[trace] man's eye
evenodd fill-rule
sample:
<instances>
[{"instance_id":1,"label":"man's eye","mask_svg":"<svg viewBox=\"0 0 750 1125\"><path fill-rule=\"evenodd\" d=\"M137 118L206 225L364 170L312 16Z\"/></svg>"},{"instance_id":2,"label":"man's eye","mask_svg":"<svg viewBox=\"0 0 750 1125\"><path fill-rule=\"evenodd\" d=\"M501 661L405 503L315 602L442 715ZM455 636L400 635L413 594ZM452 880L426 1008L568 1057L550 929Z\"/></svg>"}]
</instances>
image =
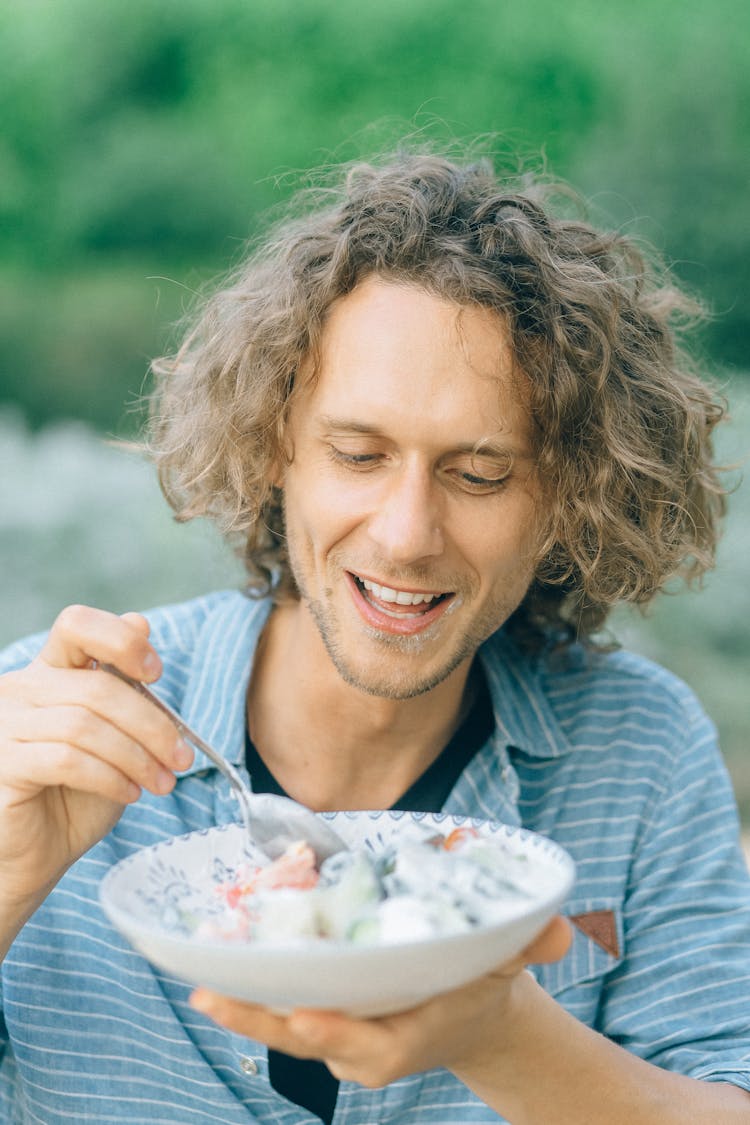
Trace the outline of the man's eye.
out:
<instances>
[{"instance_id":1,"label":"man's eye","mask_svg":"<svg viewBox=\"0 0 750 1125\"><path fill-rule=\"evenodd\" d=\"M334 462L348 466L352 468L360 468L365 469L373 466L378 461L378 455L374 453L359 453L344 451L330 445L329 450L329 455Z\"/></svg>"},{"instance_id":2,"label":"man's eye","mask_svg":"<svg viewBox=\"0 0 750 1125\"><path fill-rule=\"evenodd\" d=\"M489 478L467 472L458 472L458 479L463 487L472 492L488 492L497 491L503 487L507 480L507 476L503 476L495 478Z\"/></svg>"}]
</instances>

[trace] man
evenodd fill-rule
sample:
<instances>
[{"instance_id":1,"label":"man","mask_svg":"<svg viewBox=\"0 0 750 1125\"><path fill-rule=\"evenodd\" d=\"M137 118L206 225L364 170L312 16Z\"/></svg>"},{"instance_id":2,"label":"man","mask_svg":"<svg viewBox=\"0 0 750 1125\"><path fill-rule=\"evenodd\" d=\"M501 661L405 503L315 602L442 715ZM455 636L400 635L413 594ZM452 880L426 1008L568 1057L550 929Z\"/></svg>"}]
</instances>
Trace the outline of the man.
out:
<instances>
[{"instance_id":1,"label":"man","mask_svg":"<svg viewBox=\"0 0 750 1125\"><path fill-rule=\"evenodd\" d=\"M682 299L649 277L633 247L542 207L540 188L503 186L488 167L408 155L354 169L321 209L283 226L212 300L178 355L158 365L150 448L179 519L207 513L243 543L253 597L227 592L141 616L74 607L63 612L47 637L22 643L6 654L0 688L0 851L6 1039L0 1100L9 1121L450 1123L750 1122L750 882L740 853L732 795L709 724L690 692L661 668L593 643L613 603L648 600L674 572L696 573L709 564L723 499L710 459L710 433L721 412L687 367L668 326ZM101 660L152 683L203 735L248 769L256 787L285 792L315 809L406 807L488 816L545 832L573 852L578 883L566 910L522 956L478 981L395 1017L358 1021L336 1012L275 1013L188 987L150 968L114 935L95 903L106 867L144 843L234 818L229 791L144 699L92 665Z\"/></svg>"}]
</instances>

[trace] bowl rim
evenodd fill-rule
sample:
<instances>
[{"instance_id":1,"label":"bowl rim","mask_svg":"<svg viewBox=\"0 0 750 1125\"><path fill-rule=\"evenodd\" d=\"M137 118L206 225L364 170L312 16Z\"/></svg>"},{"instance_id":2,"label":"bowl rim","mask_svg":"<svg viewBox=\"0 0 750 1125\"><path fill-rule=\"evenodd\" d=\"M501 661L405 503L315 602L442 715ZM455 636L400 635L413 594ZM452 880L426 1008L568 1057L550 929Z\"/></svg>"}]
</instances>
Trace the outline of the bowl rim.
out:
<instances>
[{"instance_id":1,"label":"bowl rim","mask_svg":"<svg viewBox=\"0 0 750 1125\"><path fill-rule=\"evenodd\" d=\"M438 942L449 952L453 946L465 946L505 929L508 925L540 912L544 914L562 904L568 897L575 881L576 864L569 852L549 837L526 828L491 819L463 814L417 812L385 809L381 810L346 810L317 814L331 821L343 817L352 821L367 818L374 822L385 817L391 821L408 819L487 829L491 835L501 834L505 839L517 839L553 861L560 872L560 883L554 890L527 900L518 914L456 934L439 935L396 942L359 944L343 939L326 938L296 939L284 942L266 940L238 941L202 938L170 932L153 917L135 916L119 905L112 896L112 890L131 868L147 862L149 856L201 837L216 837L244 831L244 826L238 822L201 828L139 847L112 865L101 879L98 890L99 905L117 930L126 935L134 934L168 943L175 950L204 950L208 956L215 953L246 958L256 955L268 961L288 959L290 955L302 955L314 961L327 959L333 956L349 959L361 958L365 954L386 957L395 950L433 948Z\"/></svg>"}]
</instances>

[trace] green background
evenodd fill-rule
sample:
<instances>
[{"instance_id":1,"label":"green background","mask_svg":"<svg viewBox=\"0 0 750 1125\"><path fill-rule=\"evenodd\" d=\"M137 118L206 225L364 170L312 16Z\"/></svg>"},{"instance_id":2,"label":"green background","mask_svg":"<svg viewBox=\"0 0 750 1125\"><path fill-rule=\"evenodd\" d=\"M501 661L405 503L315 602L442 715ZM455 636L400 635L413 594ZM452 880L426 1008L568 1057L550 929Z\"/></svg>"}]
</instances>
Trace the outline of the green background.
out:
<instances>
[{"instance_id":1,"label":"green background","mask_svg":"<svg viewBox=\"0 0 750 1125\"><path fill-rule=\"evenodd\" d=\"M750 7L745 0L631 0L627 3L379 0L363 5L334 0L28 0L0 5L0 528L0 641L45 624L66 600L87 600L119 609L148 604L238 577L206 529L174 529L149 476L100 437L134 433L150 357L175 341L175 324L209 278L233 264L253 235L313 168L355 158L414 133L440 144L487 135L485 146L507 162L548 167L591 198L594 218L654 243L686 286L707 300L713 315L695 343L734 403L735 420L721 442L727 456L742 463L750 446L746 342L750 317L748 190L750 178ZM746 487L738 487L718 568L702 594L667 598L645 624L623 616L616 627L629 643L652 653L689 679L718 721L743 810L750 822L750 769L746 747L750 666L750 519Z\"/></svg>"}]
</instances>

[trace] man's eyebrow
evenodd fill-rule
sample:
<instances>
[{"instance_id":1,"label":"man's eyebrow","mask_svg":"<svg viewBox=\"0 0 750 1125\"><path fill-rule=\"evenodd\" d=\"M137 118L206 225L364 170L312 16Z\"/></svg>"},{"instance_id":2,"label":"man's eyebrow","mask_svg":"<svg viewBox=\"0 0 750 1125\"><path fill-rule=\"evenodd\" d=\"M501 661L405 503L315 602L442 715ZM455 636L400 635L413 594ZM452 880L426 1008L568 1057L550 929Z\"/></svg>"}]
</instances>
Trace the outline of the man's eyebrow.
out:
<instances>
[{"instance_id":1,"label":"man's eyebrow","mask_svg":"<svg viewBox=\"0 0 750 1125\"><path fill-rule=\"evenodd\" d=\"M501 460L511 459L520 461L533 460L533 454L524 443L517 443L511 439L506 443L498 435L494 434L474 442L457 442L450 450L454 453L468 454L480 457ZM383 436L383 432L379 427L357 419L340 418L332 416L321 416L319 423L320 430L325 433L352 434Z\"/></svg>"},{"instance_id":2,"label":"man's eyebrow","mask_svg":"<svg viewBox=\"0 0 750 1125\"><path fill-rule=\"evenodd\" d=\"M347 432L367 434L381 434L379 428L367 423L353 419L338 418L331 416L321 416L319 424L322 431Z\"/></svg>"}]
</instances>

